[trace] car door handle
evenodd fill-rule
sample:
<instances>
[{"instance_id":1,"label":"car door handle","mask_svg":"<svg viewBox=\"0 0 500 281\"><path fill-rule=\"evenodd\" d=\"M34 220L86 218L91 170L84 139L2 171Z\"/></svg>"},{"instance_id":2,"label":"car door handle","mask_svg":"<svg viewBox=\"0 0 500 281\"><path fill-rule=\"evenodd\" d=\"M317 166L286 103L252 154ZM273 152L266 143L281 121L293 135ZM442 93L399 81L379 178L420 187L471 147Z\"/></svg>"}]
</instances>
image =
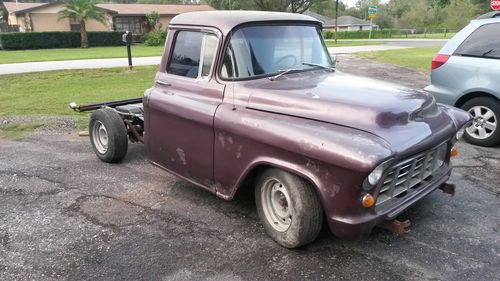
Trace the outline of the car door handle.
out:
<instances>
[{"instance_id":1,"label":"car door handle","mask_svg":"<svg viewBox=\"0 0 500 281\"><path fill-rule=\"evenodd\" d=\"M159 80L154 81L159 85L160 85L167 87L172 85L170 83Z\"/></svg>"}]
</instances>

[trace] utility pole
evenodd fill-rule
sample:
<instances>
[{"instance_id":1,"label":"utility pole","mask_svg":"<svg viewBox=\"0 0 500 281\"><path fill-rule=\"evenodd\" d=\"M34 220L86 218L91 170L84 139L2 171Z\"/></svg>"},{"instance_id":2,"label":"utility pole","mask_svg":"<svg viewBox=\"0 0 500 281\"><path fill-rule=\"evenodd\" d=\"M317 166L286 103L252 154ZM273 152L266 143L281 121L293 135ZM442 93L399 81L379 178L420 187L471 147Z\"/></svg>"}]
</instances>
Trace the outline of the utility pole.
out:
<instances>
[{"instance_id":1,"label":"utility pole","mask_svg":"<svg viewBox=\"0 0 500 281\"><path fill-rule=\"evenodd\" d=\"M338 24L338 10L339 0L336 0L335 15L335 27L334 40L335 44L337 44L337 40Z\"/></svg>"}]
</instances>

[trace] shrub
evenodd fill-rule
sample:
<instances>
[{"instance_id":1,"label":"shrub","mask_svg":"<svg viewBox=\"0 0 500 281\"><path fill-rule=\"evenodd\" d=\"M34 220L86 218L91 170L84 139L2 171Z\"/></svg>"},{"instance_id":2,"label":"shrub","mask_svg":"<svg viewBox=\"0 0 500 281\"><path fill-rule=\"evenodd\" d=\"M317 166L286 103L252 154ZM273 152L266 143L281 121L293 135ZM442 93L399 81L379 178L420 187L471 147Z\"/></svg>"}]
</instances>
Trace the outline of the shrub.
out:
<instances>
[{"instance_id":1,"label":"shrub","mask_svg":"<svg viewBox=\"0 0 500 281\"><path fill-rule=\"evenodd\" d=\"M333 39L334 37L334 32L328 30L323 32L323 37L326 39Z\"/></svg>"},{"instance_id":2,"label":"shrub","mask_svg":"<svg viewBox=\"0 0 500 281\"><path fill-rule=\"evenodd\" d=\"M150 46L159 46L164 44L165 42L166 36L167 34L168 33L159 31L160 32L152 32L148 33L147 38L144 42L145 45Z\"/></svg>"},{"instance_id":3,"label":"shrub","mask_svg":"<svg viewBox=\"0 0 500 281\"><path fill-rule=\"evenodd\" d=\"M368 39L369 37L369 31L339 31L337 34L337 39ZM401 33L399 29L383 29L381 30L374 30L373 29L371 38L390 38ZM334 32L329 30L327 30L323 32L323 37L326 39L330 39L334 38Z\"/></svg>"},{"instance_id":4,"label":"shrub","mask_svg":"<svg viewBox=\"0 0 500 281\"><path fill-rule=\"evenodd\" d=\"M80 47L80 32L27 32L25 33L0 33L0 44L3 49L10 50L37 49L60 48L69 48ZM88 32L89 46L116 46L123 44L121 37L123 32Z\"/></svg>"}]
</instances>

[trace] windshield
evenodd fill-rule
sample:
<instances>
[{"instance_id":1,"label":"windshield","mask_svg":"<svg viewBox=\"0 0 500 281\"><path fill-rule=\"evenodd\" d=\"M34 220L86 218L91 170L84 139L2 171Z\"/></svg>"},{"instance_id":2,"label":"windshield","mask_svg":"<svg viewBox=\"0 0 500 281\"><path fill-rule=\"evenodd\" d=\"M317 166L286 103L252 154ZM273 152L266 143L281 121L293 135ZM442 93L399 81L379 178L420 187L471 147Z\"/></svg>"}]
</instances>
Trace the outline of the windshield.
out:
<instances>
[{"instance_id":1,"label":"windshield","mask_svg":"<svg viewBox=\"0 0 500 281\"><path fill-rule=\"evenodd\" d=\"M221 72L221 77L227 79L237 79L275 75L281 71L290 69L299 70L304 70L316 68L319 66L332 67L331 59L323 42L319 28L315 26L306 26L302 25L298 26L288 25L272 25L270 26L252 26L239 29L233 33L224 55Z\"/></svg>"}]
</instances>

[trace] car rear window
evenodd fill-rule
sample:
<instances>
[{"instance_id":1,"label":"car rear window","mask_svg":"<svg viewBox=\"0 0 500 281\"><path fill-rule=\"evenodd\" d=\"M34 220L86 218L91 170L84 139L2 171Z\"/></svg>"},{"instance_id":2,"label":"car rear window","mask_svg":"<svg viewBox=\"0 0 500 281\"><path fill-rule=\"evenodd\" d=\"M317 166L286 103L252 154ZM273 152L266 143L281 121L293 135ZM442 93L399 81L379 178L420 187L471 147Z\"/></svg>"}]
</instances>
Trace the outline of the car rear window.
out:
<instances>
[{"instance_id":1,"label":"car rear window","mask_svg":"<svg viewBox=\"0 0 500 281\"><path fill-rule=\"evenodd\" d=\"M500 59L500 23L494 23L490 24L487 24L480 27L475 31L459 46L455 52L455 55L469 56L478 57L493 58Z\"/></svg>"}]
</instances>

